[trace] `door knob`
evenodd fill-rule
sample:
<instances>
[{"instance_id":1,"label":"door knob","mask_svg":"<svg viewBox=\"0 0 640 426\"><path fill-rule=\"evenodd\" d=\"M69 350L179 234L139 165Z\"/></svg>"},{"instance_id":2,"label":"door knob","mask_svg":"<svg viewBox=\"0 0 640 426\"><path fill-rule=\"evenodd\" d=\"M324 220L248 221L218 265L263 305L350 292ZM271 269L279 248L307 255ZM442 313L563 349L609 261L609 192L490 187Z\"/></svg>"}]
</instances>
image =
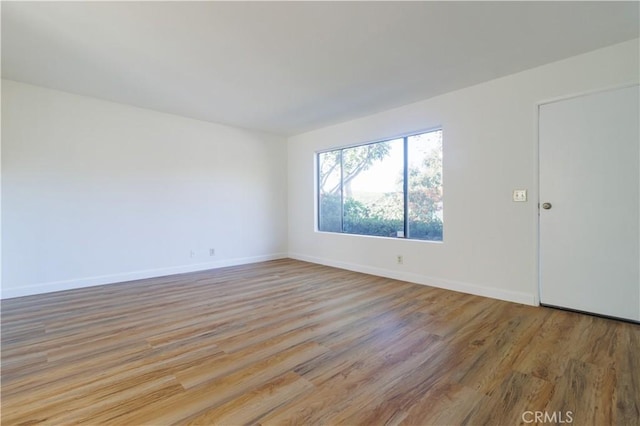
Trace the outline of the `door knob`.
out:
<instances>
[{"instance_id":1,"label":"door knob","mask_svg":"<svg viewBox=\"0 0 640 426\"><path fill-rule=\"evenodd\" d=\"M552 204L547 202L546 202L542 204L542 208L548 210L552 208Z\"/></svg>"}]
</instances>

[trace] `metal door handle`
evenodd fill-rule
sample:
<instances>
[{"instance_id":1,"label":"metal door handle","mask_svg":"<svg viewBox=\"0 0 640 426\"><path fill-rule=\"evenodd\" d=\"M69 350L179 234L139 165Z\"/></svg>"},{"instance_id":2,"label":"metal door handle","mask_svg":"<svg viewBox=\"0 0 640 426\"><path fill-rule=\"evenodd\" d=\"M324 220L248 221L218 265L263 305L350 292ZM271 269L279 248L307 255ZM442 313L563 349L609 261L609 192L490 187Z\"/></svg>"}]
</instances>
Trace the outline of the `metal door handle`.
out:
<instances>
[{"instance_id":1,"label":"metal door handle","mask_svg":"<svg viewBox=\"0 0 640 426\"><path fill-rule=\"evenodd\" d=\"M547 202L546 202L542 204L542 208L548 210L552 208L552 204Z\"/></svg>"}]
</instances>

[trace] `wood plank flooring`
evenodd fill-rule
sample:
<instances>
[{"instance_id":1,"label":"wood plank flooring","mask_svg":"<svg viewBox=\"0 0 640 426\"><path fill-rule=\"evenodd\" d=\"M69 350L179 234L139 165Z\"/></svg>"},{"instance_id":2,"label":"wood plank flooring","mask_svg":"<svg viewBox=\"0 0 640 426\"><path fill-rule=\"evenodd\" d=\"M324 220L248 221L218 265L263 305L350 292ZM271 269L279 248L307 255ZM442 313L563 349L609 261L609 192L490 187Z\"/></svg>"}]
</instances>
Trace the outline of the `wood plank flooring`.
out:
<instances>
[{"instance_id":1,"label":"wood plank flooring","mask_svg":"<svg viewBox=\"0 0 640 426\"><path fill-rule=\"evenodd\" d=\"M512 425L523 424L640 425L640 325L563 311L504 302L287 259L262 263L2 301L1 425L66 424L114 425L215 424L377 425L388 424L425 425Z\"/></svg>"}]
</instances>

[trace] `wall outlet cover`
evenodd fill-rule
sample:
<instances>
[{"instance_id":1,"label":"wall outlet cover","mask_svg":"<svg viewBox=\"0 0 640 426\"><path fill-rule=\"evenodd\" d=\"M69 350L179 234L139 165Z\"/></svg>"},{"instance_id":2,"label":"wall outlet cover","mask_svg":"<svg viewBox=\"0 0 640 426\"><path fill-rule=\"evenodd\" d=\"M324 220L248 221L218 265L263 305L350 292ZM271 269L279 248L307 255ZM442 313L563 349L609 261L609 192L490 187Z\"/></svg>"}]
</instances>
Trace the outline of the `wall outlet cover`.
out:
<instances>
[{"instance_id":1,"label":"wall outlet cover","mask_svg":"<svg viewBox=\"0 0 640 426\"><path fill-rule=\"evenodd\" d=\"M516 202L526 202L527 200L527 190L525 189L517 189L513 190L513 201Z\"/></svg>"}]
</instances>

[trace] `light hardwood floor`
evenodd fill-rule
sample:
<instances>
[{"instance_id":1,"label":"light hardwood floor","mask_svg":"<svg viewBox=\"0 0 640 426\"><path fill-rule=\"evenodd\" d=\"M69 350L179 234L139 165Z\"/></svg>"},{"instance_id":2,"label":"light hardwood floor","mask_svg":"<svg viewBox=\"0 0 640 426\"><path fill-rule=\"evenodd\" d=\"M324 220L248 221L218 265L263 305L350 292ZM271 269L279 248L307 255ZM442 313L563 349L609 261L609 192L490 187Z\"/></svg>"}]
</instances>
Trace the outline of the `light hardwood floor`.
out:
<instances>
[{"instance_id":1,"label":"light hardwood floor","mask_svg":"<svg viewBox=\"0 0 640 426\"><path fill-rule=\"evenodd\" d=\"M269 262L2 301L2 425L39 424L116 424L120 425L203 424L309 424L506 425L525 424L546 412L546 420L583 425L640 425L640 325L545 308L525 306L291 260Z\"/></svg>"}]
</instances>

